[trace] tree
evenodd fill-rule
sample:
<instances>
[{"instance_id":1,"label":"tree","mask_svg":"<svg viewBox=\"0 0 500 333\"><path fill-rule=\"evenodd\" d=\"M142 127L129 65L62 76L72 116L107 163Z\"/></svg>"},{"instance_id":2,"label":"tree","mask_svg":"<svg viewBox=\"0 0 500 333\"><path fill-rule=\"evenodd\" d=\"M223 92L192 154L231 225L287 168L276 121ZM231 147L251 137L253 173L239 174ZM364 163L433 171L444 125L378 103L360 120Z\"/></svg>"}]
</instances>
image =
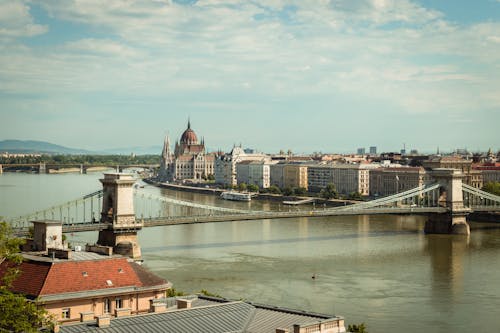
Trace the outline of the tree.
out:
<instances>
[{"instance_id":1,"label":"tree","mask_svg":"<svg viewBox=\"0 0 500 333\"><path fill-rule=\"evenodd\" d=\"M12 265L3 276L0 282L0 332L37 332L40 327L52 327L52 318L48 316L46 310L40 307L34 302L27 299L22 295L14 293L9 289L19 272L17 267L22 262L23 258L19 253L19 249L24 240L13 237L11 227L5 222L0 222L0 264L7 260Z\"/></svg>"},{"instance_id":2,"label":"tree","mask_svg":"<svg viewBox=\"0 0 500 333\"><path fill-rule=\"evenodd\" d=\"M356 200L362 200L363 198L361 194L362 193L356 192L351 192L349 195L349 199Z\"/></svg>"},{"instance_id":3,"label":"tree","mask_svg":"<svg viewBox=\"0 0 500 333\"><path fill-rule=\"evenodd\" d=\"M298 196L302 196L306 195L307 191L306 188L302 187L297 187L299 188L294 188L293 190L294 194Z\"/></svg>"},{"instance_id":4,"label":"tree","mask_svg":"<svg viewBox=\"0 0 500 333\"><path fill-rule=\"evenodd\" d=\"M257 185L253 184L248 184L247 186L247 190L251 192L257 192L259 191L259 187Z\"/></svg>"},{"instance_id":5,"label":"tree","mask_svg":"<svg viewBox=\"0 0 500 333\"><path fill-rule=\"evenodd\" d=\"M245 183L242 183L238 184L238 189L241 191L246 191L247 189L247 184Z\"/></svg>"},{"instance_id":6,"label":"tree","mask_svg":"<svg viewBox=\"0 0 500 333\"><path fill-rule=\"evenodd\" d=\"M338 194L336 190L335 185L331 183L329 183L325 188L321 190L320 195L321 197L326 199L337 198L338 196Z\"/></svg>"},{"instance_id":7,"label":"tree","mask_svg":"<svg viewBox=\"0 0 500 333\"><path fill-rule=\"evenodd\" d=\"M484 185L482 189L482 190L493 194L499 196L500 196L500 182L489 182L485 184Z\"/></svg>"},{"instance_id":8,"label":"tree","mask_svg":"<svg viewBox=\"0 0 500 333\"><path fill-rule=\"evenodd\" d=\"M293 189L289 187L287 187L283 189L283 195L288 196L293 195Z\"/></svg>"},{"instance_id":9,"label":"tree","mask_svg":"<svg viewBox=\"0 0 500 333\"><path fill-rule=\"evenodd\" d=\"M368 331L366 331L366 327L364 323L362 323L358 325L354 324L352 325L348 325L347 332L364 333L368 333Z\"/></svg>"},{"instance_id":10,"label":"tree","mask_svg":"<svg viewBox=\"0 0 500 333\"><path fill-rule=\"evenodd\" d=\"M275 185L271 185L268 189L269 193L276 194L281 194L281 190Z\"/></svg>"}]
</instances>

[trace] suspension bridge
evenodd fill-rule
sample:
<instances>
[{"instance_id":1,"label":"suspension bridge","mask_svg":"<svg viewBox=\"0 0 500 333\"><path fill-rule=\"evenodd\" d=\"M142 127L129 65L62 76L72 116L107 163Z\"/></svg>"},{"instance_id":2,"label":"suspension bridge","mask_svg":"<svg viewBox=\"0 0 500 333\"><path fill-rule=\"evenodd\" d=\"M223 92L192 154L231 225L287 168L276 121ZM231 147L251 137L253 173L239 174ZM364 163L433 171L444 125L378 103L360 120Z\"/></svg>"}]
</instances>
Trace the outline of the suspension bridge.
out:
<instances>
[{"instance_id":1,"label":"suspension bridge","mask_svg":"<svg viewBox=\"0 0 500 333\"><path fill-rule=\"evenodd\" d=\"M453 215L453 219L458 215L466 215L471 212L500 212L500 197L480 190L462 183L459 174L454 176L446 176L444 181L437 175L438 182L421 186L410 190L374 200L334 208L311 207L303 209L290 209L286 211L269 211L228 208L223 206L224 202L220 205L211 205L172 198L159 194L150 193L141 188L132 186L134 181L128 181L130 193L118 196L116 189L107 190L104 182L102 189L70 201L8 220L16 233L27 234L32 220L52 220L62 222L63 232L101 231L115 227L120 216L127 216L127 223L120 222L120 230L136 230L144 227L196 223L202 223L249 220L351 215L397 214ZM125 215L124 205L129 206Z\"/></svg>"}]
</instances>

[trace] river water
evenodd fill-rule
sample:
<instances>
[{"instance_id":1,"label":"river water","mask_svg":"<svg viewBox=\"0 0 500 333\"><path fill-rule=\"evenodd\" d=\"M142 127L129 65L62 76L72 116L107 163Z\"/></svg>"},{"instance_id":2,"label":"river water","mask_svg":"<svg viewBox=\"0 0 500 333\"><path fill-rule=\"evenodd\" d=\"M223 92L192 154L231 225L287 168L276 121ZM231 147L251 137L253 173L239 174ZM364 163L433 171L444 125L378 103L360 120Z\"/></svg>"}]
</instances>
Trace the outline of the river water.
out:
<instances>
[{"instance_id":1,"label":"river water","mask_svg":"<svg viewBox=\"0 0 500 333\"><path fill-rule=\"evenodd\" d=\"M344 316L347 323L366 323L369 332L497 332L500 322L500 225L492 224L471 223L471 237L439 235L427 235L423 234L424 218L420 216L358 216L352 217L303 218L215 223L144 228L139 235L145 265L159 275L171 281L176 289L189 293L204 289L228 298L239 299L297 309ZM101 174L88 174L45 175L5 173L0 177L0 216L16 216L76 198L99 189ZM279 204L259 201L248 203L227 202L213 196L164 190L146 186L144 191L192 201L229 207L260 209L284 209ZM69 234L69 242L96 242L97 232Z\"/></svg>"}]
</instances>

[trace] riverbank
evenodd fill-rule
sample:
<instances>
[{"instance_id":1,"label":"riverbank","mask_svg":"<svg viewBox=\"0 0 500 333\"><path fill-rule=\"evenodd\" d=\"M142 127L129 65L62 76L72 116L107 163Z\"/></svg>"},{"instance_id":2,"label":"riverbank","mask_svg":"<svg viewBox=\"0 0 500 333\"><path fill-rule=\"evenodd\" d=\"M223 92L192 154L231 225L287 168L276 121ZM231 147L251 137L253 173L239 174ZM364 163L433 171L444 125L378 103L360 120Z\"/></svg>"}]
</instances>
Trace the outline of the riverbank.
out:
<instances>
[{"instance_id":1,"label":"riverbank","mask_svg":"<svg viewBox=\"0 0 500 333\"><path fill-rule=\"evenodd\" d=\"M287 201L299 201L309 199L315 199L311 204L328 207L337 207L357 203L360 201L336 199L326 199L317 197L295 196L286 196L278 194L262 193L256 193L252 198L254 200L264 200L280 202ZM144 179L142 180L148 184L162 188L181 191L220 196L221 193L227 191L222 189L216 189L208 187L200 187L160 182L150 179Z\"/></svg>"}]
</instances>

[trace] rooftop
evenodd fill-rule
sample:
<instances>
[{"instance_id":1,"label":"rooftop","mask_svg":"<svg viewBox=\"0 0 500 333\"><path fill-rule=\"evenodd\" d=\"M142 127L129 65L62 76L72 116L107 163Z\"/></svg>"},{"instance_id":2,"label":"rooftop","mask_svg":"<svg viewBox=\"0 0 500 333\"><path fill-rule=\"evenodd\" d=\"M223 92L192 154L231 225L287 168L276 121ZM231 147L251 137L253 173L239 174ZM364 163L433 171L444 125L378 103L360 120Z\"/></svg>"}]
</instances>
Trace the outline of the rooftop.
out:
<instances>
[{"instance_id":1,"label":"rooftop","mask_svg":"<svg viewBox=\"0 0 500 333\"><path fill-rule=\"evenodd\" d=\"M80 323L73 325L62 326L60 332L65 333L101 332L105 333L110 332L158 332L195 333L200 332L221 333L225 332L258 333L275 333L277 328L286 328L293 333L293 325L302 325L315 324L327 321L338 321L344 319L341 317L318 314L256 304L240 301L233 301L217 298L199 296L194 298L191 309L177 309L165 312L112 319L109 327L97 327L96 322Z\"/></svg>"},{"instance_id":2,"label":"rooftop","mask_svg":"<svg viewBox=\"0 0 500 333\"><path fill-rule=\"evenodd\" d=\"M165 280L154 275L141 265L126 258L116 256L110 257L88 252L73 252L74 256L70 259L54 259L33 253L23 254L25 260L18 267L20 273L12 285L12 290L26 295L30 298L44 298L48 300L62 297L67 298L75 298L86 297L89 293L97 295L103 292L109 293L114 290L133 289L146 289L156 287L163 287L167 288L172 285ZM0 265L0 276L3 276L8 268L15 265L4 261Z\"/></svg>"}]
</instances>

